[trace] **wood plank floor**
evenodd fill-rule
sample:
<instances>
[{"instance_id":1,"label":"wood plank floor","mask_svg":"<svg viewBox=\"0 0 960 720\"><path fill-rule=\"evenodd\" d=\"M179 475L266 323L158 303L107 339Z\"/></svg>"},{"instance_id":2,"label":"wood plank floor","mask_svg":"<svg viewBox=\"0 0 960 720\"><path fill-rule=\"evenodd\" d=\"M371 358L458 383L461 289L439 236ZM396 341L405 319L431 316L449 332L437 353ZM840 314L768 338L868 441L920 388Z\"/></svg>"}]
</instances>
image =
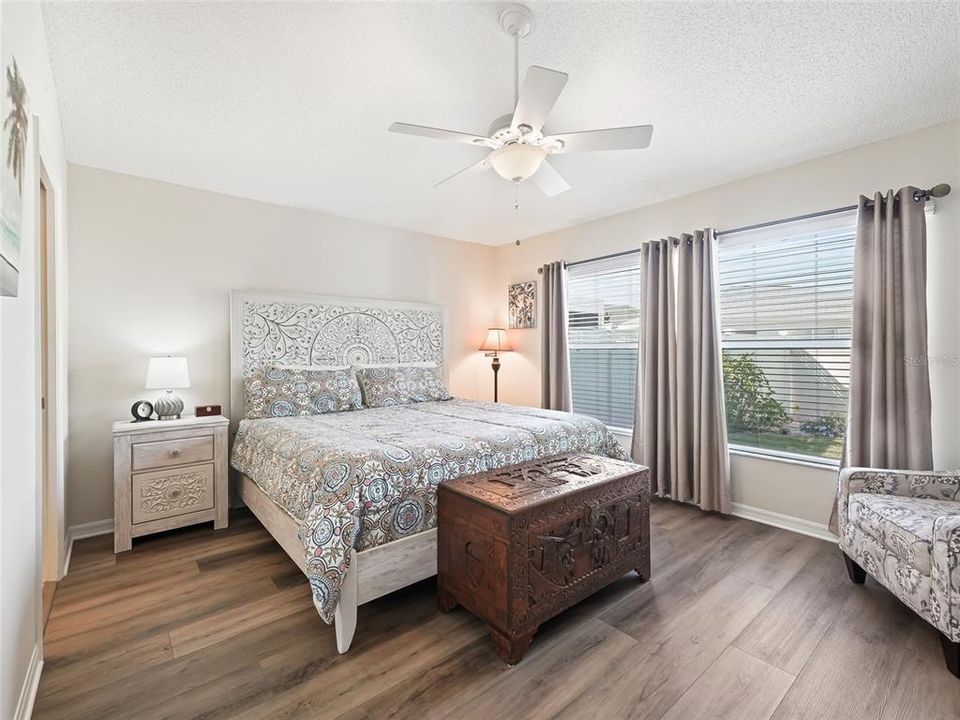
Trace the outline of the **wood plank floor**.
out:
<instances>
[{"instance_id":1,"label":"wood plank floor","mask_svg":"<svg viewBox=\"0 0 960 720\"><path fill-rule=\"evenodd\" d=\"M299 570L250 514L235 513L228 530L186 529L137 542L132 552L114 557L111 536L77 542L70 572L58 587L46 633L45 660L34 718L47 719L261 718L604 718L764 720L770 718L957 720L960 716L960 683L945 670L936 632L870 579L864 587L849 583L836 546L737 518L726 518L670 503L656 502L652 510L653 580L641 585L633 573L542 627L522 664L508 669L497 659L482 624L461 608L447 615L437 611L434 581L428 580L361 607L354 646L346 656L337 654L333 630L318 619Z\"/></svg>"}]
</instances>

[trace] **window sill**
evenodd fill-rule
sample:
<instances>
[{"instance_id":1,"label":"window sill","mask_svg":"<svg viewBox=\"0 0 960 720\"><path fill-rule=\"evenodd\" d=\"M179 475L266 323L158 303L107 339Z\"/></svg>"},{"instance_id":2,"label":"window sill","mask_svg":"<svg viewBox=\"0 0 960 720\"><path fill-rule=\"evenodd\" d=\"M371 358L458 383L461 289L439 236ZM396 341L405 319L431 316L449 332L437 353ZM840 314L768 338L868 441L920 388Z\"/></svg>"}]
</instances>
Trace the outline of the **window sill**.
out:
<instances>
[{"instance_id":1,"label":"window sill","mask_svg":"<svg viewBox=\"0 0 960 720\"><path fill-rule=\"evenodd\" d=\"M840 467L839 460L802 455L783 452L765 451L743 446L729 445L728 447L730 454L739 456L798 465L820 469L838 471Z\"/></svg>"},{"instance_id":2,"label":"window sill","mask_svg":"<svg viewBox=\"0 0 960 720\"><path fill-rule=\"evenodd\" d=\"M729 454L738 456L747 457L763 460L797 465L831 471L839 471L840 467L839 460L787 453L767 452L743 446L728 445ZM632 429L607 426L611 433L625 440L628 447L632 441Z\"/></svg>"}]
</instances>

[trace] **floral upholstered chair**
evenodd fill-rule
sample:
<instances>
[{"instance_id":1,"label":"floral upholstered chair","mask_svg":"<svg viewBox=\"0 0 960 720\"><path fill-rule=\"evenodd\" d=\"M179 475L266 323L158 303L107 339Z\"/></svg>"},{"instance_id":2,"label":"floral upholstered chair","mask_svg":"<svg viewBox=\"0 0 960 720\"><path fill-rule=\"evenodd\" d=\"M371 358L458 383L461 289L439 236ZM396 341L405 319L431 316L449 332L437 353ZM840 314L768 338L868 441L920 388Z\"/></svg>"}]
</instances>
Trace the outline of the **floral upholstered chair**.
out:
<instances>
[{"instance_id":1,"label":"floral upholstered chair","mask_svg":"<svg viewBox=\"0 0 960 720\"><path fill-rule=\"evenodd\" d=\"M960 472L926 472L857 468L845 468L839 475L837 513L840 542L849 575L854 583L863 584L867 572L924 619L939 630L947 666L960 679Z\"/></svg>"}]
</instances>

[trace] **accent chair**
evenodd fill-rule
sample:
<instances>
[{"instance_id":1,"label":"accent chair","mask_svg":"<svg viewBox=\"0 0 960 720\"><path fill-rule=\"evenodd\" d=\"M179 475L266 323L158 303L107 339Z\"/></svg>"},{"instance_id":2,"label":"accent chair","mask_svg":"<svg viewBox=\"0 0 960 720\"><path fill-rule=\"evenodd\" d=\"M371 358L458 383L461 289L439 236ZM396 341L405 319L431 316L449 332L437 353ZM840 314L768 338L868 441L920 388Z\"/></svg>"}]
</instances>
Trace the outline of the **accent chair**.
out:
<instances>
[{"instance_id":1,"label":"accent chair","mask_svg":"<svg viewBox=\"0 0 960 720\"><path fill-rule=\"evenodd\" d=\"M960 471L936 472L858 468L845 468L839 474L837 505L839 542L850 578L854 583L863 584L868 573L940 632L947 668L960 679Z\"/></svg>"}]
</instances>

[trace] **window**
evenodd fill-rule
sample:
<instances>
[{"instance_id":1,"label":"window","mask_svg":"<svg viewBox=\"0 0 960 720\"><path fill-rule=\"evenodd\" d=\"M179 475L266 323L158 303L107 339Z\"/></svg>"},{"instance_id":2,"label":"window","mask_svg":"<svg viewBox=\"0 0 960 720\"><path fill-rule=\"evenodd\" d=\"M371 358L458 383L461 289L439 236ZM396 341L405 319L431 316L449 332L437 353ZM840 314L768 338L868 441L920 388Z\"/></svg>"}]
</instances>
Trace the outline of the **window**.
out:
<instances>
[{"instance_id":1,"label":"window","mask_svg":"<svg viewBox=\"0 0 960 720\"><path fill-rule=\"evenodd\" d=\"M720 236L718 257L724 381L729 444L774 455L802 455L838 460L841 456L846 420L850 362L855 213L840 214L797 221Z\"/></svg>"},{"instance_id":2,"label":"window","mask_svg":"<svg viewBox=\"0 0 960 720\"><path fill-rule=\"evenodd\" d=\"M568 269L568 328L573 407L574 411L595 417L611 427L628 429L633 427L638 352L640 294L640 253L630 254L578 263Z\"/></svg>"}]
</instances>

